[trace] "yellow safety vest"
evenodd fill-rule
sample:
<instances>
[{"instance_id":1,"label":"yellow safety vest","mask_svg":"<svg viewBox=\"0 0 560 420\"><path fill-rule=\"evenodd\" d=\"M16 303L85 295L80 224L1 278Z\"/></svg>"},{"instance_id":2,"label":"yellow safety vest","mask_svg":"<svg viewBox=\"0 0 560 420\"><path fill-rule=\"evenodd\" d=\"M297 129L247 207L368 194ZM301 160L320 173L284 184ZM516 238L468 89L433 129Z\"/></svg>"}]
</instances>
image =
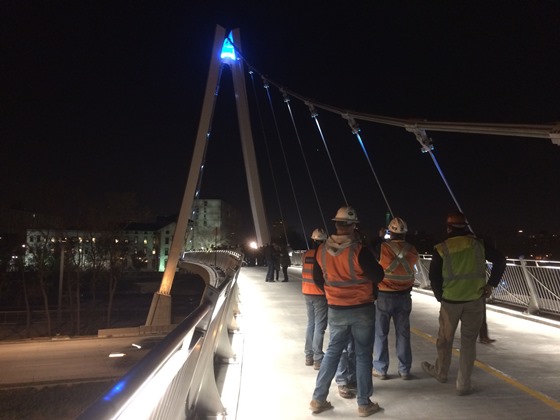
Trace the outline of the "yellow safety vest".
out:
<instances>
[{"instance_id":1,"label":"yellow safety vest","mask_svg":"<svg viewBox=\"0 0 560 420\"><path fill-rule=\"evenodd\" d=\"M442 258L443 262L442 274L443 278L443 299L451 301L472 301L481 298L486 284L486 263L484 247L483 243L471 235L451 237L434 247Z\"/></svg>"}]
</instances>

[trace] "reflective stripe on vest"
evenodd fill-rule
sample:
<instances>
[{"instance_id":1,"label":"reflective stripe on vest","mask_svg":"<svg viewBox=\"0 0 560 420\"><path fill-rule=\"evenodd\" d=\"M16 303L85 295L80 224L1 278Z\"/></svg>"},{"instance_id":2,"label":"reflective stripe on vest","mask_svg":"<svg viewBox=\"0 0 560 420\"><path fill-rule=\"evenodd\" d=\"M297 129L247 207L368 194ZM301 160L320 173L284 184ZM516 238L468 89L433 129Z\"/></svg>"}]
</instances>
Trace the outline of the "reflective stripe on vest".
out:
<instances>
[{"instance_id":1,"label":"reflective stripe on vest","mask_svg":"<svg viewBox=\"0 0 560 420\"><path fill-rule=\"evenodd\" d=\"M358 255L362 249L362 245L358 243L354 243L336 256L331 255L327 250L327 247L323 244L318 248L319 257L318 262L322 269L325 282L325 293L329 305L344 306L351 306L374 302L373 289L373 283L365 277L364 273L358 262Z\"/></svg>"},{"instance_id":2,"label":"reflective stripe on vest","mask_svg":"<svg viewBox=\"0 0 560 420\"><path fill-rule=\"evenodd\" d=\"M378 286L380 291L403 291L413 287L415 276L414 266L418 258L418 254L415 248L409 243L402 241L389 241L381 244L381 257L379 263L383 267L385 272L383 281Z\"/></svg>"},{"instance_id":3,"label":"reflective stripe on vest","mask_svg":"<svg viewBox=\"0 0 560 420\"><path fill-rule=\"evenodd\" d=\"M449 238L440 244L436 245L436 249L442 258L443 262L442 274L443 276L443 298L453 301L470 301L478 299L482 296L483 290L486 283L486 263L483 243L470 235Z\"/></svg>"},{"instance_id":4,"label":"reflective stripe on vest","mask_svg":"<svg viewBox=\"0 0 560 420\"><path fill-rule=\"evenodd\" d=\"M313 268L315 259L316 251L315 249L311 249L306 252L303 257L302 272L302 293L310 295L324 295L323 291L314 283L313 278Z\"/></svg>"}]
</instances>

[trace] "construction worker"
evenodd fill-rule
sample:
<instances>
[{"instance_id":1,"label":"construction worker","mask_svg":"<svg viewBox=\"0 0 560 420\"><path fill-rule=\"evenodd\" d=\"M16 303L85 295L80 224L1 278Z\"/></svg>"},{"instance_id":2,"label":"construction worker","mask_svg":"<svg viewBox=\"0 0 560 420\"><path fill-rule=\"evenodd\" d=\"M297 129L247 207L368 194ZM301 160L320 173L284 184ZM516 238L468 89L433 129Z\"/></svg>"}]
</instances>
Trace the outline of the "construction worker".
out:
<instances>
[{"instance_id":1,"label":"construction worker","mask_svg":"<svg viewBox=\"0 0 560 420\"><path fill-rule=\"evenodd\" d=\"M314 370L319 370L324 355L323 348L324 337L327 324L327 303L324 291L315 284L313 280L313 269L317 247L327 239L327 235L323 229L318 228L313 231L311 236L314 246L305 252L302 259L302 292L305 300L307 311L307 324L304 350L305 356L305 364L308 366L314 366Z\"/></svg>"},{"instance_id":2,"label":"construction worker","mask_svg":"<svg viewBox=\"0 0 560 420\"><path fill-rule=\"evenodd\" d=\"M415 247L404 239L408 230L406 222L399 217L395 217L390 222L387 229L389 237L386 241L381 240L387 235L385 229L380 230L379 246L374 249L374 254L378 253L380 265L384 268L384 280L379 285L379 292L376 302L376 318L373 363L372 375L382 380L387 379L387 374L389 362L388 337L391 319L393 319L396 339L396 353L398 360L398 374L402 379L407 380L411 378L410 371L412 363L412 357L410 335L410 315L412 307L411 291L414 283L415 275L415 265L418 259L418 253Z\"/></svg>"},{"instance_id":3,"label":"construction worker","mask_svg":"<svg viewBox=\"0 0 560 420\"><path fill-rule=\"evenodd\" d=\"M506 267L506 260L503 254L488 244L477 238L469 231L465 216L460 212L451 212L447 218L447 240L436 245L429 271L431 285L435 298L441 303L439 319L439 330L436 345L438 355L434 366L424 360L422 367L425 372L440 382L446 382L451 360L454 337L459 321L461 321L461 343L458 375L456 381L456 393L461 396L471 394L473 390L471 383L471 375L476 357L476 342L484 317L484 301L492 292L492 288L497 287ZM486 281L486 261L491 261L492 267L488 281Z\"/></svg>"},{"instance_id":4,"label":"construction worker","mask_svg":"<svg viewBox=\"0 0 560 420\"><path fill-rule=\"evenodd\" d=\"M375 325L375 308L374 303L378 284L383 278L383 269L375 260L369 248L363 246L354 231L359 220L354 209L348 205L339 209L335 217L336 234L330 236L317 250L313 274L314 282L325 291L328 307L328 320L330 340L317 377L310 407L314 415L333 408L326 399L342 353L349 343L350 335L353 337L356 357L356 369L358 416L366 417L380 410L379 405L369 399L373 394L373 386L371 373L374 331Z\"/></svg>"}]
</instances>

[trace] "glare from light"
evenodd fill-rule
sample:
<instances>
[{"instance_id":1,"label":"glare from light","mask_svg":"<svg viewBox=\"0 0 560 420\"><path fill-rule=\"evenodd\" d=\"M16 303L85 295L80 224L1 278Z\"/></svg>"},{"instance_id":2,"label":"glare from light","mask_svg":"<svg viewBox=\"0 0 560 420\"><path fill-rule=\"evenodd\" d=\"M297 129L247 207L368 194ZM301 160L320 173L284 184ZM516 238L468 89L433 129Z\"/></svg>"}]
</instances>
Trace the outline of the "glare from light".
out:
<instances>
[{"instance_id":1,"label":"glare from light","mask_svg":"<svg viewBox=\"0 0 560 420\"><path fill-rule=\"evenodd\" d=\"M109 358L118 358L123 357L127 354L120 352L112 352L114 353L110 353Z\"/></svg>"},{"instance_id":2,"label":"glare from light","mask_svg":"<svg viewBox=\"0 0 560 420\"><path fill-rule=\"evenodd\" d=\"M253 249L257 249L257 243L255 241L251 241L249 245L250 248Z\"/></svg>"},{"instance_id":3,"label":"glare from light","mask_svg":"<svg viewBox=\"0 0 560 420\"><path fill-rule=\"evenodd\" d=\"M140 345L133 343L132 346L136 348L141 349L142 348L141 345Z\"/></svg>"},{"instance_id":4,"label":"glare from light","mask_svg":"<svg viewBox=\"0 0 560 420\"><path fill-rule=\"evenodd\" d=\"M170 358L158 371L154 372L154 375L143 384L138 391L131 398L119 414L119 419L133 419L146 418L146 413L151 412L161 399L171 383L184 364L189 353L188 346L185 346L173 354Z\"/></svg>"}]
</instances>

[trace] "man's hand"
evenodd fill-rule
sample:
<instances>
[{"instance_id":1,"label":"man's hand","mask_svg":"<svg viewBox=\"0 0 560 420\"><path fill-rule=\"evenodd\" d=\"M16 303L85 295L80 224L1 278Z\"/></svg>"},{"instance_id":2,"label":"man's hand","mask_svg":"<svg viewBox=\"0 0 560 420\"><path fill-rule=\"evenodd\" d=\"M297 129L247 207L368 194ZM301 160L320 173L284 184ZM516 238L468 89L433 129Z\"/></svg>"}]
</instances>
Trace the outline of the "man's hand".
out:
<instances>
[{"instance_id":1,"label":"man's hand","mask_svg":"<svg viewBox=\"0 0 560 420\"><path fill-rule=\"evenodd\" d=\"M484 289L483 296L484 298L488 298L492 295L493 287L489 285L486 285Z\"/></svg>"}]
</instances>

